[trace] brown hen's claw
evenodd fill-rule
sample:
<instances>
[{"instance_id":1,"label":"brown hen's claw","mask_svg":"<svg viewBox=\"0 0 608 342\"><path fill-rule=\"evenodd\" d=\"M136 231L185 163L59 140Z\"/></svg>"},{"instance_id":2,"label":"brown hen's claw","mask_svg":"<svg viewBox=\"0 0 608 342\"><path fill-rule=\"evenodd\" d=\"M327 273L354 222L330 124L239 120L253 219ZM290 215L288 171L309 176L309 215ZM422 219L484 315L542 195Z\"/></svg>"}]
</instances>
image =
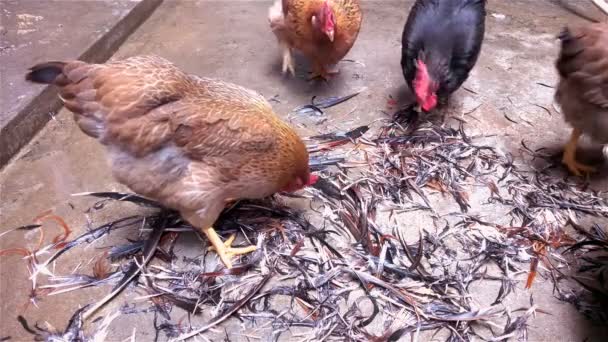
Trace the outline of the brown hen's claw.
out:
<instances>
[{"instance_id":1,"label":"brown hen's claw","mask_svg":"<svg viewBox=\"0 0 608 342\"><path fill-rule=\"evenodd\" d=\"M215 250L218 255L220 259L228 269L232 268L231 258L236 255L248 254L256 250L258 248L255 246L239 247L231 247L236 237L233 233L224 243L219 236L212 227L208 228L203 230L212 245L209 248L209 250Z\"/></svg>"},{"instance_id":2,"label":"brown hen's claw","mask_svg":"<svg viewBox=\"0 0 608 342\"><path fill-rule=\"evenodd\" d=\"M580 130L574 129L572 132L569 142L566 144L562 160L562 163L566 165L570 172L580 177L583 173L587 174L592 173L597 171L596 168L576 161L576 152L578 139L580 138L581 134Z\"/></svg>"}]
</instances>

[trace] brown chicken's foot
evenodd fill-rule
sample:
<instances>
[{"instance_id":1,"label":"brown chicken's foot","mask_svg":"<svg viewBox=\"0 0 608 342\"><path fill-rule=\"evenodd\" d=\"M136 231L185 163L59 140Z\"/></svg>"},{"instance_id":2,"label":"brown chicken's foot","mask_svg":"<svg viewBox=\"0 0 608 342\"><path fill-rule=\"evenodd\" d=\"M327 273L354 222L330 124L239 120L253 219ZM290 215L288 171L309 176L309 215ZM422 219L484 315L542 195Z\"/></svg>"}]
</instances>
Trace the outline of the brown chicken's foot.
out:
<instances>
[{"instance_id":1,"label":"brown chicken's foot","mask_svg":"<svg viewBox=\"0 0 608 342\"><path fill-rule=\"evenodd\" d=\"M317 67L313 69L313 72L311 72L311 76L308 79L309 81L317 79L321 79L325 81L330 81L331 77L336 75L339 74L339 70L337 68L332 70L327 69L329 68L323 67Z\"/></svg>"},{"instance_id":2,"label":"brown chicken's foot","mask_svg":"<svg viewBox=\"0 0 608 342\"><path fill-rule=\"evenodd\" d=\"M284 47L283 52L283 58L282 73L285 74L288 72L293 76L291 77L295 76L295 70L293 56L290 48L288 47Z\"/></svg>"},{"instance_id":3,"label":"brown chicken's foot","mask_svg":"<svg viewBox=\"0 0 608 342\"><path fill-rule=\"evenodd\" d=\"M578 162L573 158L575 157L570 158L566 158L566 156L563 157L562 161L573 174L580 177L583 173L588 174L596 172L597 170L595 167Z\"/></svg>"},{"instance_id":4,"label":"brown chicken's foot","mask_svg":"<svg viewBox=\"0 0 608 342\"><path fill-rule=\"evenodd\" d=\"M331 75L336 75L340 73L339 69L337 65L332 65L334 66L329 66L325 68L326 72Z\"/></svg>"},{"instance_id":5,"label":"brown chicken's foot","mask_svg":"<svg viewBox=\"0 0 608 342\"><path fill-rule=\"evenodd\" d=\"M596 172L596 168L591 166L580 163L576 160L576 152L578 139L580 138L581 134L580 130L574 129L568 142L565 147L563 156L562 163L565 164L570 171L577 176L582 176L582 172L587 174L591 173Z\"/></svg>"},{"instance_id":6,"label":"brown chicken's foot","mask_svg":"<svg viewBox=\"0 0 608 342\"><path fill-rule=\"evenodd\" d=\"M218 255L220 259L228 269L232 268L231 257L238 255L247 254L252 252L256 250L257 246L237 247L231 247L236 237L235 235L231 235L224 243L219 236L212 227L203 230L212 245L208 250L214 250Z\"/></svg>"}]
</instances>

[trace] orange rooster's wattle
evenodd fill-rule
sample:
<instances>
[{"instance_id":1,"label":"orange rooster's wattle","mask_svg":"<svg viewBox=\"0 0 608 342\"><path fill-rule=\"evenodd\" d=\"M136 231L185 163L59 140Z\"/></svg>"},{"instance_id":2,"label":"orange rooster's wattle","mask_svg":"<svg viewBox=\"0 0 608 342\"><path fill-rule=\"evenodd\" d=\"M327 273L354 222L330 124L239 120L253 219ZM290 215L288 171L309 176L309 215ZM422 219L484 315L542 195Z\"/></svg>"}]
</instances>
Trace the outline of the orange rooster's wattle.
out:
<instances>
[{"instance_id":1,"label":"orange rooster's wattle","mask_svg":"<svg viewBox=\"0 0 608 342\"><path fill-rule=\"evenodd\" d=\"M164 58L153 56L140 56L104 64L93 64L77 61L43 63L33 67L26 77L31 82L57 85L66 108L73 112L75 120L82 131L106 146L111 162L114 177L134 191L179 211L190 223L204 232L225 265L231 267L230 256L252 252L256 247L231 248L232 237L224 244L212 227L228 200L244 198L262 198L279 191L294 191L314 182L316 177L309 173L309 157L305 146L294 130L276 116L268 102L257 93L230 83L186 74Z\"/></svg>"},{"instance_id":2,"label":"orange rooster's wattle","mask_svg":"<svg viewBox=\"0 0 608 342\"><path fill-rule=\"evenodd\" d=\"M313 71L313 78L320 77L326 80L330 74L338 72L329 68L337 63L349 52L358 36L362 20L362 14L358 0L276 0L275 4L269 9L269 20L270 26L277 38L283 54L283 73L288 71L295 76L294 62L292 54L294 49L300 50L312 63Z\"/></svg>"}]
</instances>

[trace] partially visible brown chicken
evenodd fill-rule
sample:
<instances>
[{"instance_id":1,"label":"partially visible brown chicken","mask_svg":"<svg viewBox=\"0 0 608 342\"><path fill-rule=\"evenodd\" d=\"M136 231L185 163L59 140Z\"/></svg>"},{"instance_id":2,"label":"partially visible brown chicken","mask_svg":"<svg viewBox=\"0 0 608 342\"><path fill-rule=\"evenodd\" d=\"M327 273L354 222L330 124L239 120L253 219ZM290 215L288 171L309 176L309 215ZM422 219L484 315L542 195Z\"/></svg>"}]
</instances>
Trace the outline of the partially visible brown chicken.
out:
<instances>
[{"instance_id":1,"label":"partially visible brown chicken","mask_svg":"<svg viewBox=\"0 0 608 342\"><path fill-rule=\"evenodd\" d=\"M313 70L312 78L320 77L326 80L330 74L336 74L337 70L329 70L330 67L338 63L351 49L358 35L362 20L362 14L358 0L276 0L275 4L269 9L269 17L270 27L278 39L283 55L283 73L289 71L293 77L295 73L292 50L297 48L312 62Z\"/></svg>"},{"instance_id":2,"label":"partially visible brown chicken","mask_svg":"<svg viewBox=\"0 0 608 342\"><path fill-rule=\"evenodd\" d=\"M582 134L586 134L598 142L604 144L608 144L608 26L603 23L595 23L582 26L565 28L559 37L561 41L561 51L556 63L556 67L561 77L555 95L556 101L560 104L565 120L573 126L573 131L570 139L565 148L563 162L573 174L579 175L595 171L594 167L582 164L576 161L576 151L578 139Z\"/></svg>"},{"instance_id":3,"label":"partially visible brown chicken","mask_svg":"<svg viewBox=\"0 0 608 342\"><path fill-rule=\"evenodd\" d=\"M74 117L81 130L107 147L115 178L139 194L156 200L166 206L180 211L184 218L204 232L226 266L231 267L230 256L252 252L256 247L231 248L232 237L224 244L212 227L227 202L233 199L246 198L252 199L265 197L279 191L294 191L315 181L316 177L309 173L308 154L304 144L295 132L274 114L269 103L259 94L236 85L220 81L186 74L165 59L153 56L142 56L105 64L89 64L79 61L45 63L34 66L25 78L31 82L58 85L65 106L74 113Z\"/></svg>"}]
</instances>

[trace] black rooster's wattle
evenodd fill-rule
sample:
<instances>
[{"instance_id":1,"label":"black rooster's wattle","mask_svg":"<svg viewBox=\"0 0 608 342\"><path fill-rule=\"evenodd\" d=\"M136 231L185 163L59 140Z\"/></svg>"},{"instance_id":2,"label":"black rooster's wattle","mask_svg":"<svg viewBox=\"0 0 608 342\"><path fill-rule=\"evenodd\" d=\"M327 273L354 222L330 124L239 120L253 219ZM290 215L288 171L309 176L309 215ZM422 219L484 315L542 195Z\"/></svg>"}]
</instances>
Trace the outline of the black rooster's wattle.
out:
<instances>
[{"instance_id":1,"label":"black rooster's wattle","mask_svg":"<svg viewBox=\"0 0 608 342\"><path fill-rule=\"evenodd\" d=\"M413 83L416 76L418 58L426 64L430 78L438 84L437 95L440 103L446 101L448 96L459 88L468 77L478 58L485 32L486 0L417 0L411 10L403 32L402 43L402 57L401 64L404 76L410 88L414 91Z\"/></svg>"}]
</instances>

